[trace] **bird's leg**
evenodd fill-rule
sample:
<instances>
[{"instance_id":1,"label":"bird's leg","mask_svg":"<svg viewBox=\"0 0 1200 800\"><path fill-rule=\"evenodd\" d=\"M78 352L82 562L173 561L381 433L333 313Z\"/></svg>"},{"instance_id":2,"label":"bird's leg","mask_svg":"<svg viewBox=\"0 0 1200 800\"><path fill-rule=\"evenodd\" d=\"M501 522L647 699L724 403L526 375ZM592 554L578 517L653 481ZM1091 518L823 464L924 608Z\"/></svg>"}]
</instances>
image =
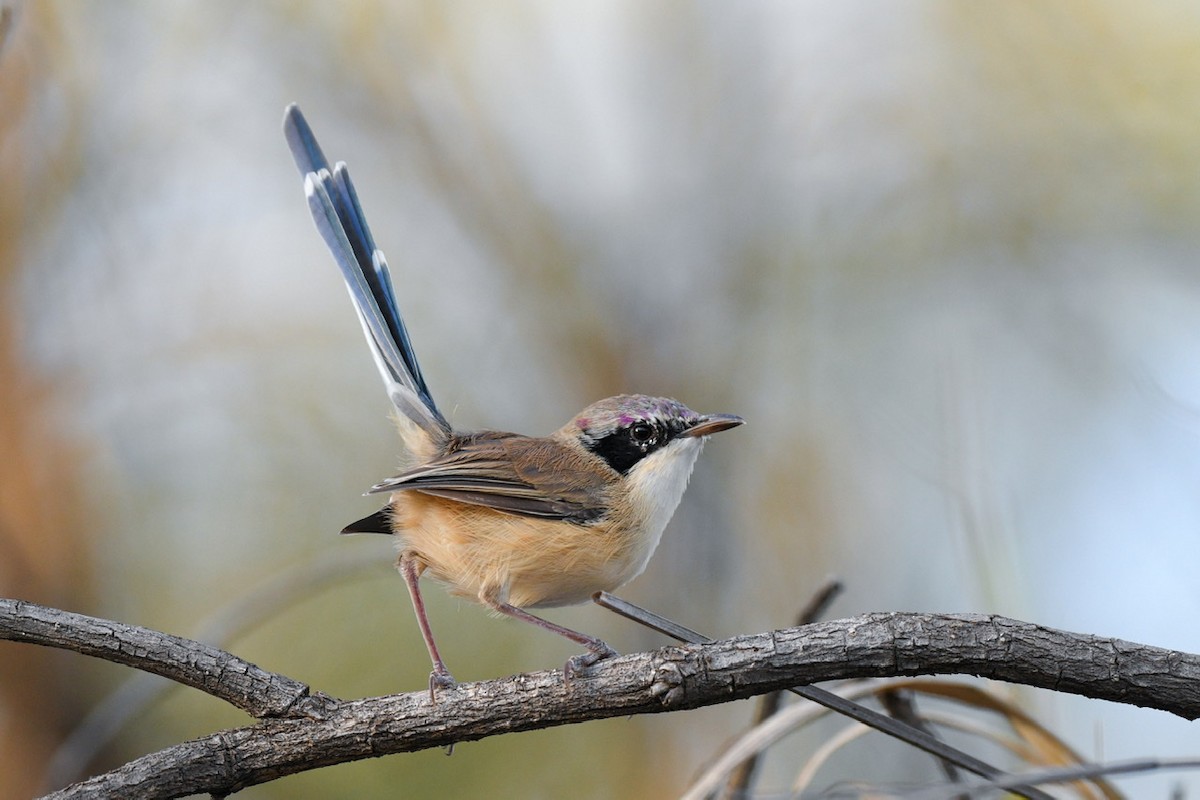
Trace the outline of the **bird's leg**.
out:
<instances>
[{"instance_id":1,"label":"bird's leg","mask_svg":"<svg viewBox=\"0 0 1200 800\"><path fill-rule=\"evenodd\" d=\"M398 557L397 567L404 579L408 589L421 633L432 661L433 668L429 680L430 699L436 703L436 691L440 688L453 688L455 682L440 654L433 637L419 586L419 579L425 565L419 561L415 554L405 551Z\"/></svg>"},{"instance_id":2,"label":"bird's leg","mask_svg":"<svg viewBox=\"0 0 1200 800\"><path fill-rule=\"evenodd\" d=\"M569 682L575 673L582 671L601 660L619 655L604 641L551 622L508 603L484 596L481 598L486 605L503 614L532 624L562 636L587 648L588 652L571 658L564 666L564 681Z\"/></svg>"}]
</instances>

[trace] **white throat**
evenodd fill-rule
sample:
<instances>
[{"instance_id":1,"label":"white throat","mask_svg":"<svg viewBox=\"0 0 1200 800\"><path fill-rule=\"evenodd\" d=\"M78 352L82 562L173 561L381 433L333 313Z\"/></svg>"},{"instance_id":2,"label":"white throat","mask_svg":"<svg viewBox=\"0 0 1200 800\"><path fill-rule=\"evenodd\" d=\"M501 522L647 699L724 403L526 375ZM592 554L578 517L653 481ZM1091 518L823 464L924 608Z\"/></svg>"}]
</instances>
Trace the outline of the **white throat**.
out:
<instances>
[{"instance_id":1,"label":"white throat","mask_svg":"<svg viewBox=\"0 0 1200 800\"><path fill-rule=\"evenodd\" d=\"M635 514L640 518L643 534L639 539L639 551L635 556L634 570L627 580L635 577L643 571L659 542L664 529L678 506L703 445L703 438L678 438L636 463L625 477L629 501Z\"/></svg>"}]
</instances>

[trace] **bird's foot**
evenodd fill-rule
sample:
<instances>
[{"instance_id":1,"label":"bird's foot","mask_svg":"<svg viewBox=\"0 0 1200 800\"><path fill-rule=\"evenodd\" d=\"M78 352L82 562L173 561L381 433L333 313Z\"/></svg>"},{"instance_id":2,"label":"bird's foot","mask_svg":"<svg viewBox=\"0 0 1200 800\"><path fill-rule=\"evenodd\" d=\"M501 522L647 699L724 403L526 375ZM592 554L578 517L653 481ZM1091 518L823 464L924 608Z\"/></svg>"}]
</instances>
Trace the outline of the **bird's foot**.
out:
<instances>
[{"instance_id":1,"label":"bird's foot","mask_svg":"<svg viewBox=\"0 0 1200 800\"><path fill-rule=\"evenodd\" d=\"M456 686L456 682L448 670L444 666L440 668L436 668L430 673L429 682L429 690L431 702L437 703L437 691L441 689L451 689Z\"/></svg>"},{"instance_id":2,"label":"bird's foot","mask_svg":"<svg viewBox=\"0 0 1200 800\"><path fill-rule=\"evenodd\" d=\"M577 655L568 660L564 666L564 682L569 685L575 676L585 671L599 661L618 656L616 651L604 642L597 639L593 645L589 645L588 652Z\"/></svg>"}]
</instances>

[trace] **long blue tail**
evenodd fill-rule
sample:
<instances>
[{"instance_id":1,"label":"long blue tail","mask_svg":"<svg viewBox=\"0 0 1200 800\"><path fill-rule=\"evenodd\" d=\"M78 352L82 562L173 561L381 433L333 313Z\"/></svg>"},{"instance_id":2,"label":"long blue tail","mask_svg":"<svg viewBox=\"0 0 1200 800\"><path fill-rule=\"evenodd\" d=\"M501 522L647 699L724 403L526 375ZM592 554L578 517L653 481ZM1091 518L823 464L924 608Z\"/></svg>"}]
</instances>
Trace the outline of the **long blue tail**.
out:
<instances>
[{"instance_id":1,"label":"long blue tail","mask_svg":"<svg viewBox=\"0 0 1200 800\"><path fill-rule=\"evenodd\" d=\"M340 268L373 355L392 402L399 411L419 426L435 441L444 441L450 434L450 426L433 401L423 376L396 301L386 260L374 243L345 164L340 162L331 169L307 122L297 106L292 103L285 112L284 131L295 162L303 175L310 209L317 227Z\"/></svg>"}]
</instances>

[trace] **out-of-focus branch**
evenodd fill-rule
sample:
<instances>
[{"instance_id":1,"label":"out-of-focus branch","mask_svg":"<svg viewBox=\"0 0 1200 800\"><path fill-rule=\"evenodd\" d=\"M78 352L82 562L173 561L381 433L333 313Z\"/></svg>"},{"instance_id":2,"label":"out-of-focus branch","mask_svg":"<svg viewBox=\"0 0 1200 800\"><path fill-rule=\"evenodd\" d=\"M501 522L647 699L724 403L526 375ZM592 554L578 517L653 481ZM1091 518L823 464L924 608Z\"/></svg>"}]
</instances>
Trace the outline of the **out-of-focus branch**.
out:
<instances>
[{"instance_id":1,"label":"out-of-focus branch","mask_svg":"<svg viewBox=\"0 0 1200 800\"><path fill-rule=\"evenodd\" d=\"M840 580L829 576L795 616L795 625L806 625L817 621L842 591L843 585ZM730 775L723 794L724 798L734 798L746 795L753 781L759 762L759 754L756 753L741 763ZM777 690L761 696L751 723L752 727L760 724L777 712L782 702L785 690Z\"/></svg>"},{"instance_id":2,"label":"out-of-focus branch","mask_svg":"<svg viewBox=\"0 0 1200 800\"><path fill-rule=\"evenodd\" d=\"M387 568L374 552L357 551L304 562L283 569L272 577L265 579L202 622L194 634L195 640L226 648L231 640L302 599L308 597L337 582L355 577L367 569ZM139 716L173 686L171 682L149 672L138 672L91 709L60 744L50 760L45 772L45 787L65 786L83 776L87 767L129 721Z\"/></svg>"},{"instance_id":3,"label":"out-of-focus branch","mask_svg":"<svg viewBox=\"0 0 1200 800\"><path fill-rule=\"evenodd\" d=\"M248 727L224 731L151 754L51 795L57 798L90 797L159 798L206 792L219 795L301 771L357 759L442 746L501 733L537 729L601 718L688 709L752 696L783 687L836 679L925 674L970 674L1167 711L1191 720L1200 716L1200 656L1118 640L1057 630L996 616L880 613L727 639L710 644L672 647L602 661L564 686L561 671L530 673L443 690L434 704L426 691L351 701L310 694L303 684L264 671L229 654L176 637L12 600L0 600L0 638L64 647L163 674L270 718Z\"/></svg>"}]
</instances>

